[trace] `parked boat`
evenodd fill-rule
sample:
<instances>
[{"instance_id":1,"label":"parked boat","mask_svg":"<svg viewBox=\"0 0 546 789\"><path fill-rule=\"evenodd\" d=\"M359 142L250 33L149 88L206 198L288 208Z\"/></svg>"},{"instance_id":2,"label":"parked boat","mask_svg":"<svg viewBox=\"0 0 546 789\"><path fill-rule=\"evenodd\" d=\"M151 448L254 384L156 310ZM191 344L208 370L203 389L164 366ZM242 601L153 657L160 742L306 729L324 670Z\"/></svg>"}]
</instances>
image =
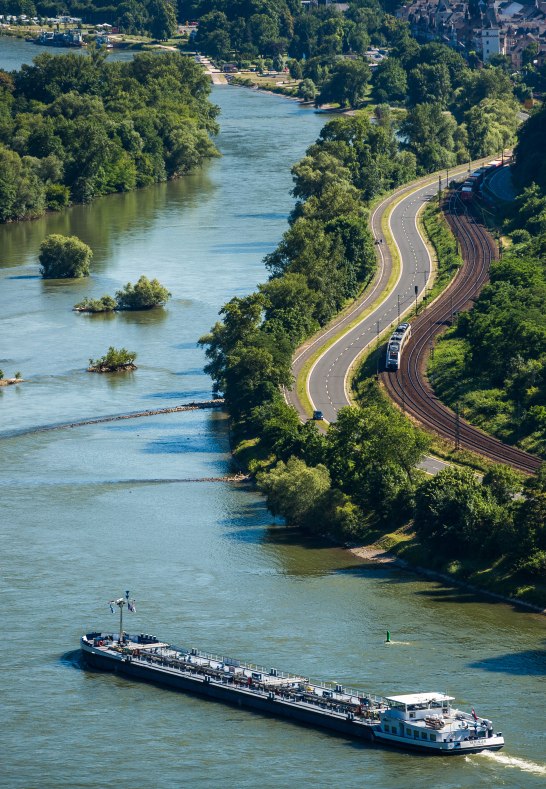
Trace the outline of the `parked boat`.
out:
<instances>
[{"instance_id":1,"label":"parked boat","mask_svg":"<svg viewBox=\"0 0 546 789\"><path fill-rule=\"evenodd\" d=\"M448 755L501 749L504 745L502 733L495 733L491 721L480 717L474 712L466 713L452 707L453 697L434 692L385 697L379 697L360 690L344 687L340 684L315 682L306 677L269 669L235 659L206 653L194 648L179 647L158 640L155 636L143 633L132 635L123 630L123 609L137 610L127 591L125 596L110 602L112 611L119 607L120 624L118 633L95 631L81 637L81 650L85 661L92 667L160 684L337 732L345 735L407 750L417 750L424 753Z\"/></svg>"}]
</instances>

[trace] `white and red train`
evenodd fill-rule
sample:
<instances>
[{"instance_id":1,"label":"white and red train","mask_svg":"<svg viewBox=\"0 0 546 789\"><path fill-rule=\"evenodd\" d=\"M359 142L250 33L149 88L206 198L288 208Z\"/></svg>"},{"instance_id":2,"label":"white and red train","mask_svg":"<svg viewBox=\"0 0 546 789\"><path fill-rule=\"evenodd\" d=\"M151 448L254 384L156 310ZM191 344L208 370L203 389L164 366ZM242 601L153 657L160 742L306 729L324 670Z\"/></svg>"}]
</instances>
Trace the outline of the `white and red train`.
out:
<instances>
[{"instance_id":1,"label":"white and red train","mask_svg":"<svg viewBox=\"0 0 546 789\"><path fill-rule=\"evenodd\" d=\"M484 179L506 163L501 160L494 160L477 169L469 175L461 187L460 194L462 201L471 203L475 195L480 193Z\"/></svg>"}]
</instances>

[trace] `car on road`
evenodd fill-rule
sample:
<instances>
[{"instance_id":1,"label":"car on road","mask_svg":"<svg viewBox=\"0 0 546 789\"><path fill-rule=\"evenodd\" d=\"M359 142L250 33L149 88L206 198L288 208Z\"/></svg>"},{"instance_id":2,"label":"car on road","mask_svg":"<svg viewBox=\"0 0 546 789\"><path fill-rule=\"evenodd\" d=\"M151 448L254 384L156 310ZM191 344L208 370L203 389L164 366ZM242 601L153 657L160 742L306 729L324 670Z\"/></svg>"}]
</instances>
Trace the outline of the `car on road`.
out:
<instances>
[{"instance_id":1,"label":"car on road","mask_svg":"<svg viewBox=\"0 0 546 789\"><path fill-rule=\"evenodd\" d=\"M314 412L313 410L313 420L320 421L324 419L323 412L319 410L315 410Z\"/></svg>"}]
</instances>

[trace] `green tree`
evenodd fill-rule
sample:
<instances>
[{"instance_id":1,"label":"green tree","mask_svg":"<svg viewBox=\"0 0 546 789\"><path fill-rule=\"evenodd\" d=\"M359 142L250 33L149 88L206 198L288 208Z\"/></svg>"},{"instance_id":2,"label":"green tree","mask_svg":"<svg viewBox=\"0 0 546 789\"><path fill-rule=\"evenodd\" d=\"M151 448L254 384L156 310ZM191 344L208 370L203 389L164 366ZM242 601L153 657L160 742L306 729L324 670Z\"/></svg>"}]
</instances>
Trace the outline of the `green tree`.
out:
<instances>
[{"instance_id":1,"label":"green tree","mask_svg":"<svg viewBox=\"0 0 546 789\"><path fill-rule=\"evenodd\" d=\"M107 352L104 356L94 360L90 358L89 363L88 371L101 373L106 372L114 372L124 370L136 369L134 364L137 354L134 352L129 352L126 348L117 349L112 346L110 346Z\"/></svg>"},{"instance_id":2,"label":"green tree","mask_svg":"<svg viewBox=\"0 0 546 789\"><path fill-rule=\"evenodd\" d=\"M371 75L369 64L363 60L356 61L350 60L342 60L333 68L331 73L324 85L317 100L320 105L329 102L337 102L343 107L356 107L365 97L368 83Z\"/></svg>"},{"instance_id":3,"label":"green tree","mask_svg":"<svg viewBox=\"0 0 546 789\"><path fill-rule=\"evenodd\" d=\"M257 478L260 490L266 495L267 505L273 515L281 515L291 524L298 526L308 525L322 496L330 490L330 477L327 469L321 465L313 468L309 467L301 460L292 456L286 463L279 461L271 471L260 473Z\"/></svg>"},{"instance_id":4,"label":"green tree","mask_svg":"<svg viewBox=\"0 0 546 789\"><path fill-rule=\"evenodd\" d=\"M85 277L89 275L90 263L93 254L91 248L75 236L68 237L57 234L51 234L45 238L40 247L39 259L42 277L55 279L62 278L74 278Z\"/></svg>"},{"instance_id":5,"label":"green tree","mask_svg":"<svg viewBox=\"0 0 546 789\"><path fill-rule=\"evenodd\" d=\"M165 287L161 285L157 279L150 280L146 277L143 274L135 285L128 283L123 289L116 292L116 297L117 309L122 310L143 310L165 305L172 294Z\"/></svg>"},{"instance_id":6,"label":"green tree","mask_svg":"<svg viewBox=\"0 0 546 789\"><path fill-rule=\"evenodd\" d=\"M417 492L414 524L419 536L429 541L435 547L441 546L442 555L466 556L470 549L479 555L487 555L499 532L506 527L506 521L509 516L507 510L496 503L490 487L481 483L472 470L453 467L449 467L421 485Z\"/></svg>"},{"instance_id":7,"label":"green tree","mask_svg":"<svg viewBox=\"0 0 546 789\"><path fill-rule=\"evenodd\" d=\"M455 133L457 129L457 124L451 113L445 112L440 104L418 104L409 111L405 120L401 125L401 134L407 137L407 147L415 156L421 172L432 172L447 166L452 167L456 162L455 151Z\"/></svg>"},{"instance_id":8,"label":"green tree","mask_svg":"<svg viewBox=\"0 0 546 789\"><path fill-rule=\"evenodd\" d=\"M411 105L436 103L445 108L450 102L452 95L452 86L448 66L443 63L432 64L422 63L410 72L408 78L408 100Z\"/></svg>"},{"instance_id":9,"label":"green tree","mask_svg":"<svg viewBox=\"0 0 546 789\"><path fill-rule=\"evenodd\" d=\"M507 466L496 464L489 468L483 478L483 485L489 488L494 498L499 504L504 505L508 504L513 500L515 495L521 493L522 489L522 482L520 477L514 470Z\"/></svg>"},{"instance_id":10,"label":"green tree","mask_svg":"<svg viewBox=\"0 0 546 789\"><path fill-rule=\"evenodd\" d=\"M302 80L303 74L302 67L300 63L297 59L291 59L288 64L289 70L291 77L295 80Z\"/></svg>"},{"instance_id":11,"label":"green tree","mask_svg":"<svg viewBox=\"0 0 546 789\"><path fill-rule=\"evenodd\" d=\"M518 107L515 101L488 98L483 100L468 111L465 117L467 128L470 151L472 158L479 158L491 154L497 153L513 143L518 125Z\"/></svg>"},{"instance_id":12,"label":"green tree","mask_svg":"<svg viewBox=\"0 0 546 789\"><path fill-rule=\"evenodd\" d=\"M98 299L90 299L86 297L80 302L74 305L73 310L79 312L100 313L107 312L111 312L115 310L117 306L115 299L108 295L105 295Z\"/></svg>"},{"instance_id":13,"label":"green tree","mask_svg":"<svg viewBox=\"0 0 546 789\"><path fill-rule=\"evenodd\" d=\"M371 402L362 408L353 407L340 409L336 423L328 430L328 464L334 484L346 493L363 508L373 507L386 517L399 517L408 511L408 506L417 479L415 467L427 449L429 440L395 409L384 401L381 396L371 390L369 394Z\"/></svg>"},{"instance_id":14,"label":"green tree","mask_svg":"<svg viewBox=\"0 0 546 789\"><path fill-rule=\"evenodd\" d=\"M176 12L170 0L150 0L148 7L148 11L150 18L150 31L152 36L160 40L166 40L172 37L177 29Z\"/></svg>"},{"instance_id":15,"label":"green tree","mask_svg":"<svg viewBox=\"0 0 546 789\"><path fill-rule=\"evenodd\" d=\"M317 89L315 84L312 79L306 78L300 84L298 88L298 96L305 101L314 101L317 94Z\"/></svg>"},{"instance_id":16,"label":"green tree","mask_svg":"<svg viewBox=\"0 0 546 789\"><path fill-rule=\"evenodd\" d=\"M372 81L374 98L379 102L403 101L406 97L408 84L406 71L398 60L393 57L388 57L381 62L374 71Z\"/></svg>"}]
</instances>

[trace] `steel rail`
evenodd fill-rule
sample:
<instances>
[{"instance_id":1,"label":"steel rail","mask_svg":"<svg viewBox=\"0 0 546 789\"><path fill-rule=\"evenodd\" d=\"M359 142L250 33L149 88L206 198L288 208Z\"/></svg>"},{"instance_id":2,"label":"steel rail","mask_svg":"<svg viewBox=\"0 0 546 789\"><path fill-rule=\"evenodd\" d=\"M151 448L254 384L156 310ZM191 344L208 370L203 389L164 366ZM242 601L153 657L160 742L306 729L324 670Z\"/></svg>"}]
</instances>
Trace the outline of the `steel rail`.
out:
<instances>
[{"instance_id":1,"label":"steel rail","mask_svg":"<svg viewBox=\"0 0 546 789\"><path fill-rule=\"evenodd\" d=\"M416 420L431 430L463 447L494 461L507 464L527 473L537 472L542 460L515 447L507 445L470 424L438 400L426 376L426 364L434 338L451 322L455 313L470 308L487 280L491 261L497 257L497 249L490 235L466 209L457 192L453 191L449 194L446 213L447 219L459 242L464 263L451 284L437 300L412 321L412 335L401 358L400 370L393 372L383 372L381 378L391 397Z\"/></svg>"}]
</instances>

